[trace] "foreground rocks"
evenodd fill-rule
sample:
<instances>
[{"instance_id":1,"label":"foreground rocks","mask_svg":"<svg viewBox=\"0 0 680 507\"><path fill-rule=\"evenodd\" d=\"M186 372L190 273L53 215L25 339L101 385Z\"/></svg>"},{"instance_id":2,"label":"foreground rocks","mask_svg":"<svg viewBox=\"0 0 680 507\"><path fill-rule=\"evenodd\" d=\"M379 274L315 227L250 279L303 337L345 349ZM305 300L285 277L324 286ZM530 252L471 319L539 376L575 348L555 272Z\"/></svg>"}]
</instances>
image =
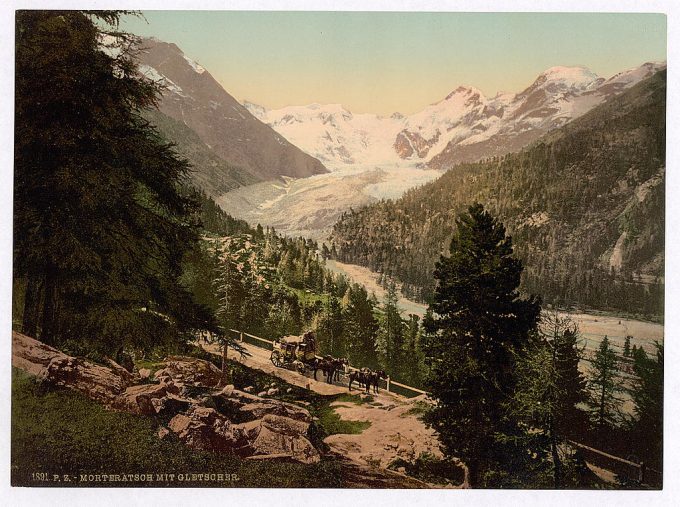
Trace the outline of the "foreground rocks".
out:
<instances>
[{"instance_id":1,"label":"foreground rocks","mask_svg":"<svg viewBox=\"0 0 680 507\"><path fill-rule=\"evenodd\" d=\"M69 356L30 337L14 332L12 364L49 384L71 388L112 409L139 415L162 416L168 422L167 427L161 426L158 431L159 438L166 439L173 435L186 445L198 450L229 453L249 459L284 459L313 464L320 460L320 454L308 437L313 420L308 411L296 405L253 395L230 386L218 390L221 379L221 371L208 361L184 356L172 356L165 359L164 367L153 375L154 382L150 383L148 373L133 375L110 359L109 366L103 366L84 359Z\"/></svg>"},{"instance_id":2,"label":"foreground rocks","mask_svg":"<svg viewBox=\"0 0 680 507\"><path fill-rule=\"evenodd\" d=\"M108 404L112 403L133 381L133 376L124 369L112 361L113 365L109 367L98 365L90 361L69 356L54 348L34 339L13 331L12 338L12 365L25 371L52 385L68 387L82 393L91 399Z\"/></svg>"}]
</instances>

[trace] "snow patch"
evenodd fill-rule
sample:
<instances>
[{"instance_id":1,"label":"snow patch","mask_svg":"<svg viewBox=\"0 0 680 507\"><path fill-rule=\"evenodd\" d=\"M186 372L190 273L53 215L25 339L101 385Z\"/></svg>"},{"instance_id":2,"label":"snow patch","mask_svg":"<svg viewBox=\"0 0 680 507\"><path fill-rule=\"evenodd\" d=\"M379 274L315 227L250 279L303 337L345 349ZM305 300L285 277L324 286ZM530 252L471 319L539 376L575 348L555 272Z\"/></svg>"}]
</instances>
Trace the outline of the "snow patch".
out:
<instances>
[{"instance_id":1,"label":"snow patch","mask_svg":"<svg viewBox=\"0 0 680 507\"><path fill-rule=\"evenodd\" d=\"M183 57L196 73L201 74L205 72L205 69L197 63L189 58L185 55L182 55Z\"/></svg>"}]
</instances>

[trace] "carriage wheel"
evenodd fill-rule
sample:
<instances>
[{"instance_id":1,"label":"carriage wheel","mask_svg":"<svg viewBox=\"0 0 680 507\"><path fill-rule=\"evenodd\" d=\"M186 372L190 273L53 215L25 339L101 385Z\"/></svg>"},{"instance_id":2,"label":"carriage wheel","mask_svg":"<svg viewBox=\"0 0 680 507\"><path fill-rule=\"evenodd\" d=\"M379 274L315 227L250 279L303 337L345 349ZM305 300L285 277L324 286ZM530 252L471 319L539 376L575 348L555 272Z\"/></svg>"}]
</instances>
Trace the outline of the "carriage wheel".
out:
<instances>
[{"instance_id":1,"label":"carriage wheel","mask_svg":"<svg viewBox=\"0 0 680 507\"><path fill-rule=\"evenodd\" d=\"M276 351L272 351L272 353L270 357L270 359L274 366L279 367L283 366L283 362L281 358L280 352L275 350Z\"/></svg>"}]
</instances>

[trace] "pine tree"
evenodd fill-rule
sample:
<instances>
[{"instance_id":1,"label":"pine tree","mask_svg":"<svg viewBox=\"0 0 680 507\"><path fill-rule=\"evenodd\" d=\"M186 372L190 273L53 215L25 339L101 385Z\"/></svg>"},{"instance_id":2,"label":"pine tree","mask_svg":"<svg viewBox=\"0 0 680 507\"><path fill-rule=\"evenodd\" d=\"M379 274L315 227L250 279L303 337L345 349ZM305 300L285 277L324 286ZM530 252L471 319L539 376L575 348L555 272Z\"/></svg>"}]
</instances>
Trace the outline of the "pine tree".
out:
<instances>
[{"instance_id":1,"label":"pine tree","mask_svg":"<svg viewBox=\"0 0 680 507\"><path fill-rule=\"evenodd\" d=\"M378 327L378 323L374 315L374 304L368 296L366 289L362 285L354 284L347 290L343 303L342 317L343 321L343 339L350 364L360 367L377 368L376 346L375 341Z\"/></svg>"},{"instance_id":2,"label":"pine tree","mask_svg":"<svg viewBox=\"0 0 680 507\"><path fill-rule=\"evenodd\" d=\"M542 455L546 466L552 470L552 487L560 488L565 486L564 462L558 451L568 431L573 431L573 426L582 422L576 404L585 401L585 381L578 369L579 356L578 341L578 328L569 317L562 316L556 310L543 315L537 336L521 355L517 363L517 374L518 382L510 408L511 412L530 428L525 438L536 451Z\"/></svg>"},{"instance_id":3,"label":"pine tree","mask_svg":"<svg viewBox=\"0 0 680 507\"><path fill-rule=\"evenodd\" d=\"M505 227L476 203L456 219L456 231L451 241L449 257L440 257L434 273L437 284L432 304L432 320L428 319L427 340L423 347L430 367L426 384L437 404L425 417L438 433L447 455L461 458L468 468L468 482L473 488L485 485L485 473L491 470L498 459L496 435L509 430L509 424L502 404L512 397L515 380L513 370L513 352L527 344L529 332L536 327L541 305L535 298L521 299L517 293L523 264L513 256L512 241L505 234Z\"/></svg>"},{"instance_id":4,"label":"pine tree","mask_svg":"<svg viewBox=\"0 0 680 507\"><path fill-rule=\"evenodd\" d=\"M638 446L642 448L640 452L653 461L656 467L662 467L663 437L663 386L664 352L663 345L655 343L656 353L651 360L641 347L642 353L638 353L634 363L634 379L629 391L634 404L635 417L631 422L631 429Z\"/></svg>"},{"instance_id":5,"label":"pine tree","mask_svg":"<svg viewBox=\"0 0 680 507\"><path fill-rule=\"evenodd\" d=\"M404 336L405 326L398 305L398 299L395 282L391 280L388 285L378 322L379 326L376 342L376 348L380 365L385 370L393 377L402 378L404 367L403 358Z\"/></svg>"},{"instance_id":6,"label":"pine tree","mask_svg":"<svg viewBox=\"0 0 680 507\"><path fill-rule=\"evenodd\" d=\"M631 340L632 336L628 335L627 335L624 342L623 357L627 358L631 356Z\"/></svg>"},{"instance_id":7,"label":"pine tree","mask_svg":"<svg viewBox=\"0 0 680 507\"><path fill-rule=\"evenodd\" d=\"M619 384L620 380L617 371L617 363L616 354L609 344L608 336L605 336L601 342L592 364L589 381L590 398L588 403L591 409L592 418L598 429L602 432L615 426L617 421L616 416L621 400L615 395L622 390Z\"/></svg>"},{"instance_id":8,"label":"pine tree","mask_svg":"<svg viewBox=\"0 0 680 507\"><path fill-rule=\"evenodd\" d=\"M127 344L147 348L160 343L178 344L195 329L217 329L213 317L205 307L196 304L180 282L184 257L198 242L197 223L192 219L196 203L181 191L187 177L188 165L142 116L143 110L154 107L162 89L136 71L135 54L139 39L116 29L122 12L108 11L22 11L16 13L16 106L14 260L15 277L25 283L23 330L51 344L72 336L105 353L114 353Z\"/></svg>"}]
</instances>

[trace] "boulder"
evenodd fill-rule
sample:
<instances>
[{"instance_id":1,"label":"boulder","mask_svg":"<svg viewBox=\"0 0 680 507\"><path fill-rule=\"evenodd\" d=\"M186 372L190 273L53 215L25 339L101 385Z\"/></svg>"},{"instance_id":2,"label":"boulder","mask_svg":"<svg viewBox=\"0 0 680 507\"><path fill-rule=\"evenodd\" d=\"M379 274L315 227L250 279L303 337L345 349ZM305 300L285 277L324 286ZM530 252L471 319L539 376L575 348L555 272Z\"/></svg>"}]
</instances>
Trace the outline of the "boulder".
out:
<instances>
[{"instance_id":1,"label":"boulder","mask_svg":"<svg viewBox=\"0 0 680 507\"><path fill-rule=\"evenodd\" d=\"M177 434L178 438L188 446L197 449L218 452L238 453L241 449L248 447L248 440L243 432L234 430L230 421L213 409L194 405L185 413L176 415L170 422L168 426L170 430Z\"/></svg>"},{"instance_id":2,"label":"boulder","mask_svg":"<svg viewBox=\"0 0 680 507\"><path fill-rule=\"evenodd\" d=\"M165 359L165 365L163 369L157 371L154 376L155 380L168 379L190 386L211 388L217 386L220 382L222 378L222 372L214 365L208 361L191 357L179 356L171 356Z\"/></svg>"},{"instance_id":3,"label":"boulder","mask_svg":"<svg viewBox=\"0 0 680 507\"><path fill-rule=\"evenodd\" d=\"M225 401L231 409L236 410L246 419L261 419L268 414L279 415L306 422L311 422L311 416L308 410L294 404L272 399L267 399L244 392L233 388L233 386L228 386L218 393L213 397L218 397Z\"/></svg>"},{"instance_id":4,"label":"boulder","mask_svg":"<svg viewBox=\"0 0 680 507\"><path fill-rule=\"evenodd\" d=\"M149 379L151 375L151 370L146 368L143 368L138 371L138 372L140 379L145 380Z\"/></svg>"},{"instance_id":5,"label":"boulder","mask_svg":"<svg viewBox=\"0 0 680 507\"><path fill-rule=\"evenodd\" d=\"M320 454L306 437L307 424L288 418L270 414L262 419L257 437L250 444L254 456L266 456L270 459L289 456L293 460L308 464L320 462ZM300 431L305 428L305 432Z\"/></svg>"},{"instance_id":6,"label":"boulder","mask_svg":"<svg viewBox=\"0 0 680 507\"><path fill-rule=\"evenodd\" d=\"M151 415L158 413L157 409L153 402L159 400L167 395L167 389L165 384L142 384L129 387L114 400L111 406L115 409L136 414Z\"/></svg>"},{"instance_id":7,"label":"boulder","mask_svg":"<svg viewBox=\"0 0 680 507\"><path fill-rule=\"evenodd\" d=\"M83 359L66 356L58 356L53 358L47 366L44 381L54 385L63 386L79 391L91 399L108 404L112 403L129 385L128 378L121 376L110 368L104 367Z\"/></svg>"},{"instance_id":8,"label":"boulder","mask_svg":"<svg viewBox=\"0 0 680 507\"><path fill-rule=\"evenodd\" d=\"M163 426L162 426L158 428L157 434L158 438L162 440L163 439L167 437L170 433L170 430L167 428Z\"/></svg>"}]
</instances>

